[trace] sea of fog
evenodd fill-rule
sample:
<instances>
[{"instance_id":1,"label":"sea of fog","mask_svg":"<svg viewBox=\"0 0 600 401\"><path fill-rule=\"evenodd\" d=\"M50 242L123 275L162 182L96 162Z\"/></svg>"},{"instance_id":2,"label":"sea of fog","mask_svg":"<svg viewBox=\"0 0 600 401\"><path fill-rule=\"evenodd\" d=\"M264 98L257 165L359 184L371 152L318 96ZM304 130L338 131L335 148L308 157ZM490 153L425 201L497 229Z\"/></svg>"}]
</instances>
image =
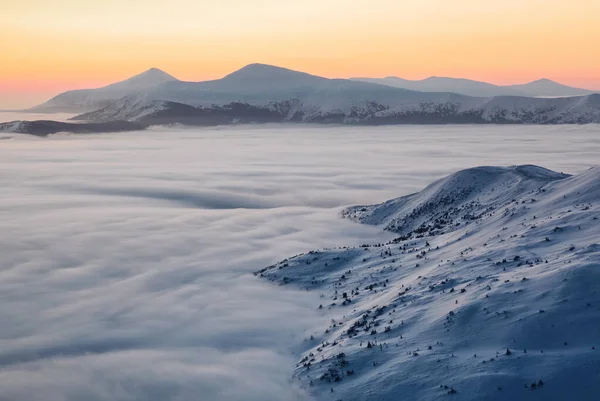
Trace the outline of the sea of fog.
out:
<instances>
[{"instance_id":1,"label":"sea of fog","mask_svg":"<svg viewBox=\"0 0 600 401\"><path fill-rule=\"evenodd\" d=\"M316 248L384 241L392 236L370 227L342 220L339 215L342 206L378 202L418 190L435 179L462 168L480 165L537 164L564 172L577 173L600 161L600 126L437 126L343 127L266 125L186 129L154 129L143 132L90 135L57 135L45 138L5 134L0 142L0 391L0 400L47 401L82 400L225 400L276 401L306 399L289 381L296 353L314 322L320 322L318 294L277 287L253 277L252 272L289 256Z\"/></svg>"}]
</instances>

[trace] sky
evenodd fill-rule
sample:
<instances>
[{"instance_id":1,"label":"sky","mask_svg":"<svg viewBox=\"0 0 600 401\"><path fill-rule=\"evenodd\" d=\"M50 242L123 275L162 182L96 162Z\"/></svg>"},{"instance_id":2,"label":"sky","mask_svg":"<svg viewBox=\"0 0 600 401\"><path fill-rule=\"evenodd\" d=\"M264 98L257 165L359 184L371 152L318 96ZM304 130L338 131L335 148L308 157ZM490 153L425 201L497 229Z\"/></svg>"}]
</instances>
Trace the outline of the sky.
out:
<instances>
[{"instance_id":1,"label":"sky","mask_svg":"<svg viewBox=\"0 0 600 401\"><path fill-rule=\"evenodd\" d=\"M522 83L544 77L575 86L600 90L600 0L504 0L499 2L472 0L429 0L409 1L387 0L228 0L213 1L201 0L101 0L0 0L2 19L0 26L0 109L32 106L68 89L98 87L129 77L152 67L160 68L180 79L196 81L219 78L252 62L267 63L329 77L371 76L378 77L393 75L411 79L439 76L461 77L501 84Z\"/></svg>"}]
</instances>

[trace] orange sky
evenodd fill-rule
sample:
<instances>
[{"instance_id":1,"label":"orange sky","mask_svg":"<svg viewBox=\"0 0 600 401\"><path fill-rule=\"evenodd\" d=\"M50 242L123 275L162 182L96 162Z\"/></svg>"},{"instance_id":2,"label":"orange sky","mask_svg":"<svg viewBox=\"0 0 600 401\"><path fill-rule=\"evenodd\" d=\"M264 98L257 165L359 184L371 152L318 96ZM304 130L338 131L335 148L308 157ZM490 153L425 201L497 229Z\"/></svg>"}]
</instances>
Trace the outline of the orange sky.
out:
<instances>
[{"instance_id":1,"label":"orange sky","mask_svg":"<svg viewBox=\"0 0 600 401\"><path fill-rule=\"evenodd\" d=\"M1 17L0 32L0 108L29 107L67 89L100 86L129 77L150 67L158 67L181 79L198 80L218 78L251 62L269 63L329 77L369 76L377 77L391 75L417 79L433 75L471 78L499 84L520 83L544 77L575 86L600 89L600 0L594 0L369 0L171 0L167 2L160 0L0 0Z\"/></svg>"}]
</instances>

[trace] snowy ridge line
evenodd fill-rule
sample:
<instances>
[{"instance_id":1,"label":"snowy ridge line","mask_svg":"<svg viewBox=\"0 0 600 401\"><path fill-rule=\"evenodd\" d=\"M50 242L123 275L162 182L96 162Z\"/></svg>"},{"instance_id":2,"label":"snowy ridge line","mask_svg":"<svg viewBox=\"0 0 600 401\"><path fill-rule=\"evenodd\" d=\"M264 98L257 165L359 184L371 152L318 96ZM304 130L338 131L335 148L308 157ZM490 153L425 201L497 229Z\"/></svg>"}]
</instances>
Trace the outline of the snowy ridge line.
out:
<instances>
[{"instance_id":1,"label":"snowy ridge line","mask_svg":"<svg viewBox=\"0 0 600 401\"><path fill-rule=\"evenodd\" d=\"M421 80L409 80L391 76L384 78L350 78L351 80L368 82L412 90L428 92L451 92L471 96L479 96L483 97L498 96L514 96L531 97L548 96L552 97L569 96L579 96L594 93L594 91L578 88L566 86L547 79L541 79L521 85L517 85L499 86L484 82L458 78L440 77L431 77Z\"/></svg>"},{"instance_id":2,"label":"snowy ridge line","mask_svg":"<svg viewBox=\"0 0 600 401\"><path fill-rule=\"evenodd\" d=\"M315 307L331 324L317 324L306 336L303 353L299 355L293 379L319 400L429 400L447 396L462 400L596 400L600 385L597 375L600 370L600 325L600 166L573 176L535 166L481 167L460 171L434 183L420 192L377 205L348 208L343 216L399 233L399 237L389 243L313 251L290 258L258 271L257 275L278 284L320 292L322 301Z\"/></svg>"}]
</instances>

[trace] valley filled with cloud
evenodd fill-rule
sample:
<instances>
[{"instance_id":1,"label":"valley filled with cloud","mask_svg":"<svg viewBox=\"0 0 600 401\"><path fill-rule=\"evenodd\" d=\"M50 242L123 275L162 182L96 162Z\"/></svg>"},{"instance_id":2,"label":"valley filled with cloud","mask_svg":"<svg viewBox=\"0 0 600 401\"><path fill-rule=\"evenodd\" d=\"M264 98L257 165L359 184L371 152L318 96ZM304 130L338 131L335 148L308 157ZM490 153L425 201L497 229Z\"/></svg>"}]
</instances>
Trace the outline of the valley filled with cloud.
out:
<instances>
[{"instance_id":1,"label":"valley filled with cloud","mask_svg":"<svg viewBox=\"0 0 600 401\"><path fill-rule=\"evenodd\" d=\"M359 224L340 218L341 209L350 205L376 203L420 190L435 179L464 168L482 165L535 164L566 173L579 173L598 162L600 139L595 126L441 126L343 127L259 125L199 129L155 128L142 132L94 135L54 135L44 139L10 134L1 142L0 249L0 400L196 400L301 400L309 398L289 381L301 342L316 323L328 321L317 312L319 293L278 287L252 276L252 272L290 256L317 248L383 242L395 237L377 227Z\"/></svg>"}]
</instances>

